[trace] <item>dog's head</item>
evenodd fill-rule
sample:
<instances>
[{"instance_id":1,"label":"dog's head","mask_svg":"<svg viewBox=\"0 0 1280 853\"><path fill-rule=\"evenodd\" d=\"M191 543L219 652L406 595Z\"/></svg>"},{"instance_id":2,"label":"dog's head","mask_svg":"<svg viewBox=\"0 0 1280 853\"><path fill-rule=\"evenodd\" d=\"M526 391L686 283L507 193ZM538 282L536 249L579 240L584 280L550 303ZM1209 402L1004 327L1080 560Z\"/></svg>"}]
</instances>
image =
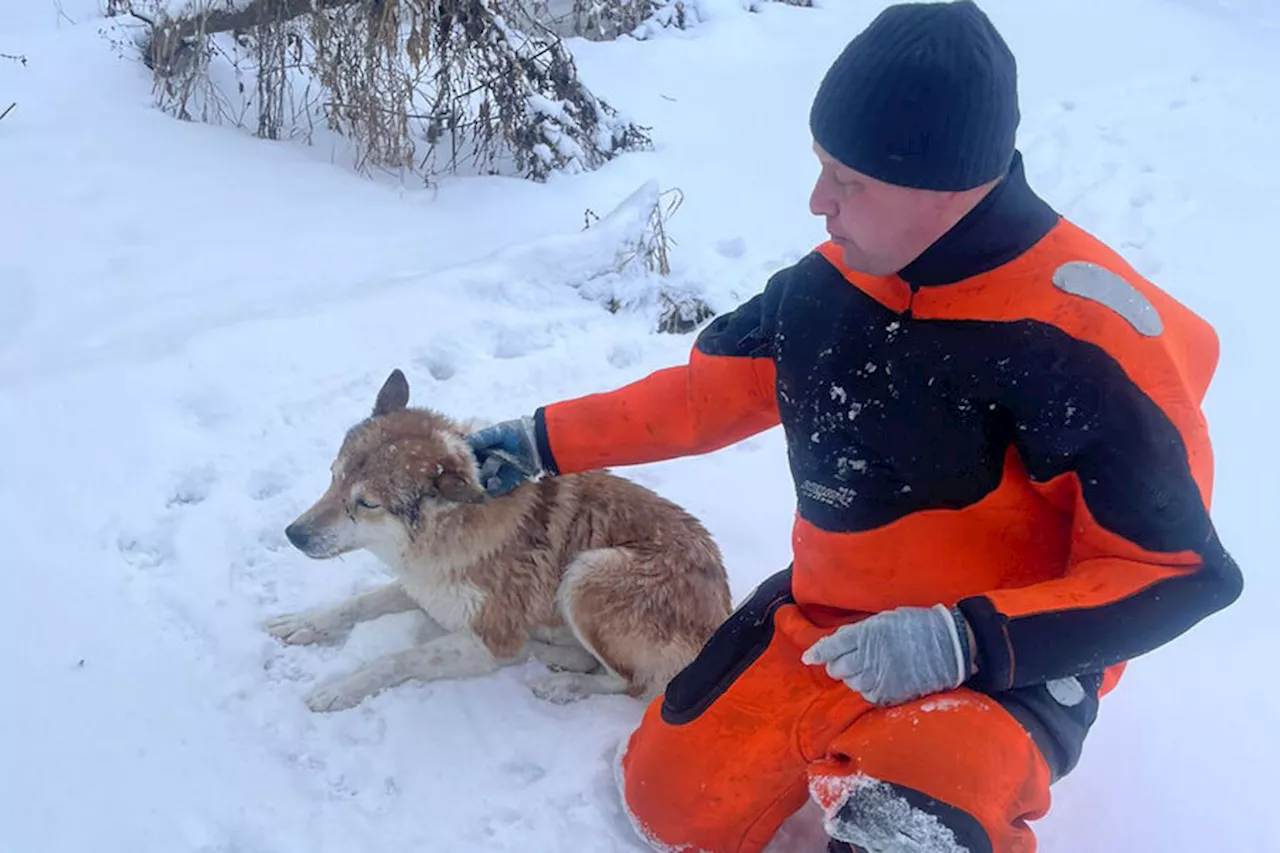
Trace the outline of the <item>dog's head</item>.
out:
<instances>
[{"instance_id":1,"label":"dog's head","mask_svg":"<svg viewBox=\"0 0 1280 853\"><path fill-rule=\"evenodd\" d=\"M477 464L460 425L429 409L408 408L409 386L403 373L397 369L390 374L377 396L371 415L349 431L331 467L332 481L323 495L284 531L290 542L308 556L322 560L364 548L387 560L404 553L416 536L445 513L456 513L460 507L482 503L487 497L478 483Z\"/></svg>"}]
</instances>

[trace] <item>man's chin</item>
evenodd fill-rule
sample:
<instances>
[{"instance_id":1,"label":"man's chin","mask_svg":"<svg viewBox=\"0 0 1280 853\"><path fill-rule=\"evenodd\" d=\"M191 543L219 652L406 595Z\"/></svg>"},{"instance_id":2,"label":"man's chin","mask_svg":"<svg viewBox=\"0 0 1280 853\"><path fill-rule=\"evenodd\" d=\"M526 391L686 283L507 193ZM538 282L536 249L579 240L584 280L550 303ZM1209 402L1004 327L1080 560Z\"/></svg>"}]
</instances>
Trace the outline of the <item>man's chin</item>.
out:
<instances>
[{"instance_id":1,"label":"man's chin","mask_svg":"<svg viewBox=\"0 0 1280 853\"><path fill-rule=\"evenodd\" d=\"M841 250L841 256L844 266L849 270L869 276L880 277L894 274L896 270L886 268L883 263L878 263L867 255L854 243L844 239L831 236L831 242Z\"/></svg>"},{"instance_id":2,"label":"man's chin","mask_svg":"<svg viewBox=\"0 0 1280 853\"><path fill-rule=\"evenodd\" d=\"M831 236L831 240L841 251L841 255L844 265L850 269L859 272L866 272L867 258L853 242L839 237Z\"/></svg>"}]
</instances>

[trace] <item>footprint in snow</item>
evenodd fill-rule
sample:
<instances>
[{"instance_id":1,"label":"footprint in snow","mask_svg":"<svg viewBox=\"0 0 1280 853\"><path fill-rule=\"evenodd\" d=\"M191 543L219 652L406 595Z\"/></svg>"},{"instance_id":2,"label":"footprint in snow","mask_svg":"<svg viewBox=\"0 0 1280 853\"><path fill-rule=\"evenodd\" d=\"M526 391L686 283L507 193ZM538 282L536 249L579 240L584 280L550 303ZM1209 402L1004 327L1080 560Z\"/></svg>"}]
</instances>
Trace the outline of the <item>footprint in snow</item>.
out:
<instances>
[{"instance_id":1,"label":"footprint in snow","mask_svg":"<svg viewBox=\"0 0 1280 853\"><path fill-rule=\"evenodd\" d=\"M287 474L273 470L256 470L249 475L247 487L249 495L253 500L258 501L266 500L277 496L292 484L292 480Z\"/></svg>"},{"instance_id":2,"label":"footprint in snow","mask_svg":"<svg viewBox=\"0 0 1280 853\"><path fill-rule=\"evenodd\" d=\"M744 238L740 237L722 240L717 243L716 250L722 257L734 259L742 257L746 251L746 242Z\"/></svg>"},{"instance_id":3,"label":"footprint in snow","mask_svg":"<svg viewBox=\"0 0 1280 853\"><path fill-rule=\"evenodd\" d=\"M534 762L522 760L511 760L499 765L499 770L513 782L516 786L521 788L531 786L547 776L546 768Z\"/></svg>"},{"instance_id":4,"label":"footprint in snow","mask_svg":"<svg viewBox=\"0 0 1280 853\"><path fill-rule=\"evenodd\" d=\"M187 394L180 402L182 409L201 428L213 431L226 423L232 416L234 408L231 402L222 394L212 389L208 389L203 394Z\"/></svg>"},{"instance_id":5,"label":"footprint in snow","mask_svg":"<svg viewBox=\"0 0 1280 853\"><path fill-rule=\"evenodd\" d=\"M534 352L550 348L555 345L555 339L546 329L536 328L526 328L522 329L504 329L499 332L498 339L491 354L496 359L512 359L526 356Z\"/></svg>"},{"instance_id":6,"label":"footprint in snow","mask_svg":"<svg viewBox=\"0 0 1280 853\"><path fill-rule=\"evenodd\" d=\"M621 369L628 368L637 363L643 356L643 349L638 341L629 341L622 343L616 343L611 346L606 359L613 367Z\"/></svg>"},{"instance_id":7,"label":"footprint in snow","mask_svg":"<svg viewBox=\"0 0 1280 853\"><path fill-rule=\"evenodd\" d=\"M173 561L176 555L173 532L171 523L164 521L144 532L122 531L117 537L116 546L125 561L136 568L146 571L153 570Z\"/></svg>"},{"instance_id":8,"label":"footprint in snow","mask_svg":"<svg viewBox=\"0 0 1280 853\"><path fill-rule=\"evenodd\" d=\"M416 366L425 369L432 378L438 381L446 381L455 376L458 370L458 359L455 353L444 347L438 345L412 359L412 363Z\"/></svg>"},{"instance_id":9,"label":"footprint in snow","mask_svg":"<svg viewBox=\"0 0 1280 853\"><path fill-rule=\"evenodd\" d=\"M4 305L4 310L0 312L0 348L16 340L35 314L36 302L36 292L24 267L0 266L0 305Z\"/></svg>"},{"instance_id":10,"label":"footprint in snow","mask_svg":"<svg viewBox=\"0 0 1280 853\"><path fill-rule=\"evenodd\" d=\"M207 466L193 469L180 473L177 477L166 504L168 508L200 504L207 499L217 481L217 472L212 468Z\"/></svg>"}]
</instances>

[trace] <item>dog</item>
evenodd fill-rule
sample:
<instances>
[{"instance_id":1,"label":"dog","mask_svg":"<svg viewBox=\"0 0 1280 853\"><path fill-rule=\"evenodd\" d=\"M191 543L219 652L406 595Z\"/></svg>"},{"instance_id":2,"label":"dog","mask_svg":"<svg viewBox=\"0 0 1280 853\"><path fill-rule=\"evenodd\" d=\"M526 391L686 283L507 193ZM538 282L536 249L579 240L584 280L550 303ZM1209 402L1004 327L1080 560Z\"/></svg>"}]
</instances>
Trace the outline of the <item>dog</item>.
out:
<instances>
[{"instance_id":1,"label":"dog","mask_svg":"<svg viewBox=\"0 0 1280 853\"><path fill-rule=\"evenodd\" d=\"M681 507L634 482L605 471L539 478L495 498L481 489L477 461L464 436L482 423L456 421L432 409L408 407L409 385L402 371L395 369L378 392L371 415L349 430L331 467L331 483L320 498L285 529L289 542L309 558L328 559L363 548L381 559L395 581L334 605L276 617L264 626L270 635L290 645L341 641L356 623L418 608L428 619L417 645L320 684L305 699L314 712L351 708L377 693L406 682L482 676L533 657L553 671L531 685L536 696L561 704L598 694L622 694L648 701L694 658L731 611L731 596L720 550L704 526Z\"/></svg>"}]
</instances>

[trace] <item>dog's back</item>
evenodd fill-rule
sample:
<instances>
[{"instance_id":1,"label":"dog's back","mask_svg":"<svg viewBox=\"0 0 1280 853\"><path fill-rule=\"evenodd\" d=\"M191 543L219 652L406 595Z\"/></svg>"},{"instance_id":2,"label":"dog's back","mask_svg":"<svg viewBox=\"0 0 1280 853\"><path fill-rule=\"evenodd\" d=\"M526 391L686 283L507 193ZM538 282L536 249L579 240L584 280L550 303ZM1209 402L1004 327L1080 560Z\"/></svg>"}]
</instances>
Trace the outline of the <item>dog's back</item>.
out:
<instances>
[{"instance_id":1,"label":"dog's back","mask_svg":"<svg viewBox=\"0 0 1280 853\"><path fill-rule=\"evenodd\" d=\"M558 595L559 609L572 624L579 641L629 683L628 692L638 696L654 694L688 664L731 611L731 596L720 550L702 524L685 510L641 485L607 472L591 472L560 480L547 478L536 485L550 509L548 530L559 537L566 572Z\"/></svg>"}]
</instances>

